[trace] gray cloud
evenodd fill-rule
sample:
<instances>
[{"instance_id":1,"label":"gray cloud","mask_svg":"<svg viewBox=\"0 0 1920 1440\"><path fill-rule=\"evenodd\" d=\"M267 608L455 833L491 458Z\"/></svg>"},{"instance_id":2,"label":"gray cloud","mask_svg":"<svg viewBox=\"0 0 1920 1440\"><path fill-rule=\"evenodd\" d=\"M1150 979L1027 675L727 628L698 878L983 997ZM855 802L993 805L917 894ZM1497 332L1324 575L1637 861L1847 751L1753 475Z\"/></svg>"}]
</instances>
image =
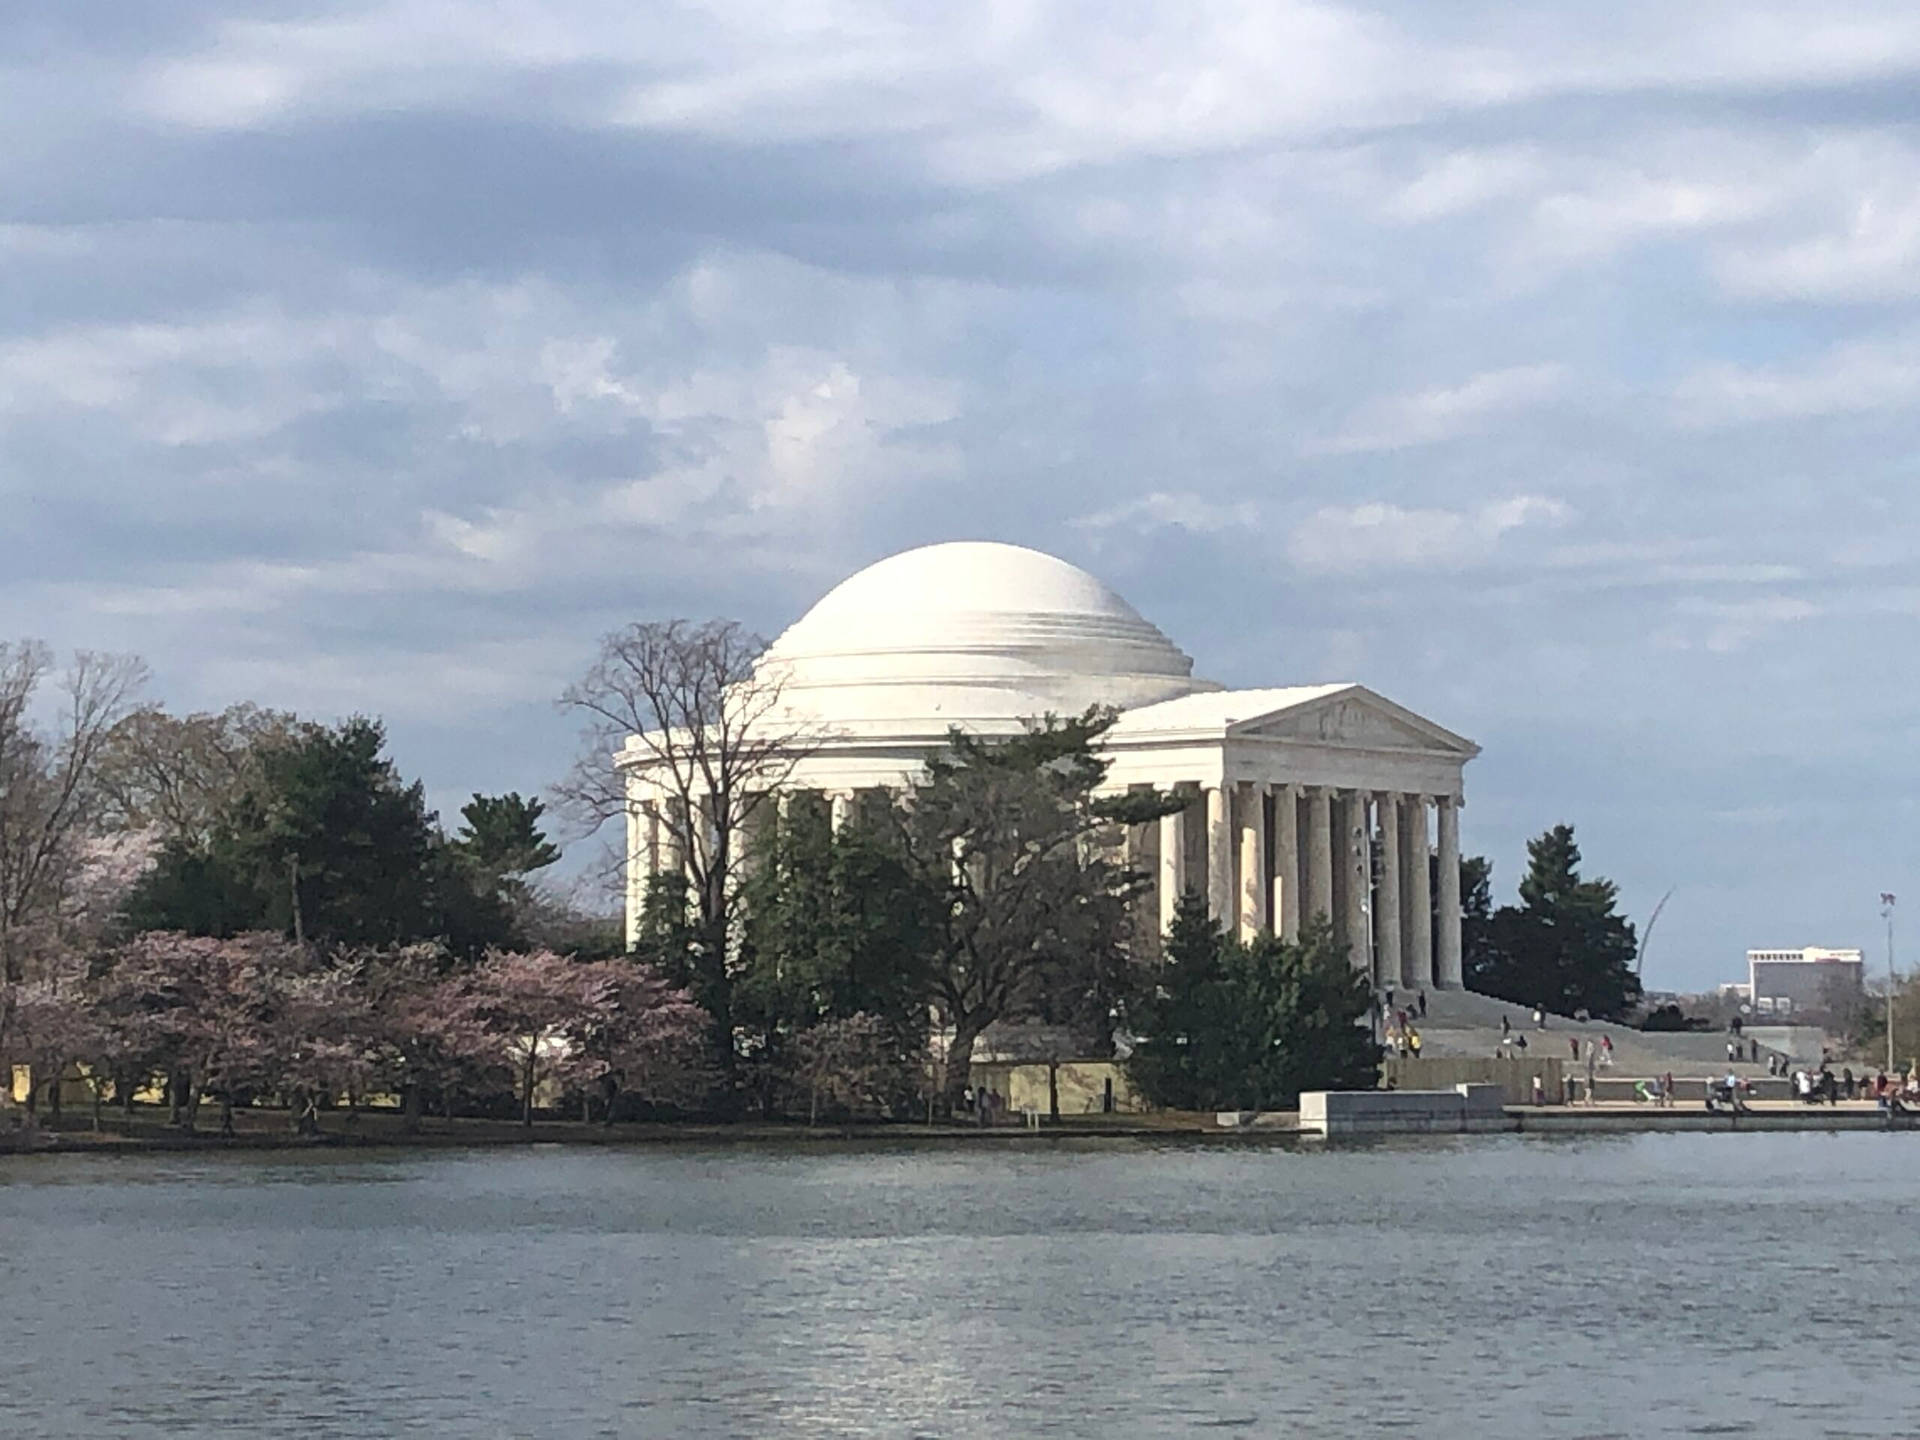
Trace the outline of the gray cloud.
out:
<instances>
[{"instance_id":1,"label":"gray cloud","mask_svg":"<svg viewBox=\"0 0 1920 1440\"><path fill-rule=\"evenodd\" d=\"M0 21L0 629L147 653L175 704L261 702L389 714L401 759L449 806L473 788L536 788L561 769L570 740L548 703L603 630L637 615L729 613L771 633L849 569L905 545L966 535L1021 540L1090 564L1229 683L1362 679L1480 739L1466 837L1512 881L1526 834L1569 818L1637 916L1674 885L1650 979L1699 985L1735 972L1747 944L1861 942L1877 895L1920 867L1912 807L1920 687L1903 673L1920 605L1916 444L1920 22L1908 4L1485 5L995 6L464 7L433 0L128 8L76 2Z\"/></svg>"}]
</instances>

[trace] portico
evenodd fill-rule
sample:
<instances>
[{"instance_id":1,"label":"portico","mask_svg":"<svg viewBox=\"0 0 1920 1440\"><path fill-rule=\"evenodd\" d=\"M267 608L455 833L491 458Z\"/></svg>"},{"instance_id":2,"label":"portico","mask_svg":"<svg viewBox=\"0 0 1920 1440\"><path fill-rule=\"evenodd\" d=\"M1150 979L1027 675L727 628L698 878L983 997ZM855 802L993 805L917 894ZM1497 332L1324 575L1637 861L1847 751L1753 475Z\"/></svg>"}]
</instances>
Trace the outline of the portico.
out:
<instances>
[{"instance_id":1,"label":"portico","mask_svg":"<svg viewBox=\"0 0 1920 1440\"><path fill-rule=\"evenodd\" d=\"M1304 923L1319 918L1379 986L1458 987L1461 979L1457 866L1462 766L1478 752L1471 743L1355 684L1271 690L1215 691L1124 712L1108 738L1112 784L1168 787L1191 797L1185 810L1165 817L1133 840L1133 852L1156 879L1154 901L1163 931L1182 892L1207 895L1211 915L1245 939L1268 933L1296 939Z\"/></svg>"}]
</instances>

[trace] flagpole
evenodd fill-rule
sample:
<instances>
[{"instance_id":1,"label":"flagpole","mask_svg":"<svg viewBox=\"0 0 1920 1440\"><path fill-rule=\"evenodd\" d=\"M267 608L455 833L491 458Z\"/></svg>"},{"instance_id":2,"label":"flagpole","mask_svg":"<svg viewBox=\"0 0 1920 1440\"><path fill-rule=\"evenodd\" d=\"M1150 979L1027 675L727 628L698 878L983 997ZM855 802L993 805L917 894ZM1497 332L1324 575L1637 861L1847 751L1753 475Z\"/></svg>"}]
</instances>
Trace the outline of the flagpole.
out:
<instances>
[{"instance_id":1,"label":"flagpole","mask_svg":"<svg viewBox=\"0 0 1920 1440\"><path fill-rule=\"evenodd\" d=\"M1894 1029L1894 1000L1895 980L1894 957L1894 913L1896 898L1895 894L1883 892L1881 896L1883 914L1887 928L1886 941L1889 978L1886 1006L1887 1050L1887 1071L1890 1077L1896 1073L1896 1051Z\"/></svg>"}]
</instances>

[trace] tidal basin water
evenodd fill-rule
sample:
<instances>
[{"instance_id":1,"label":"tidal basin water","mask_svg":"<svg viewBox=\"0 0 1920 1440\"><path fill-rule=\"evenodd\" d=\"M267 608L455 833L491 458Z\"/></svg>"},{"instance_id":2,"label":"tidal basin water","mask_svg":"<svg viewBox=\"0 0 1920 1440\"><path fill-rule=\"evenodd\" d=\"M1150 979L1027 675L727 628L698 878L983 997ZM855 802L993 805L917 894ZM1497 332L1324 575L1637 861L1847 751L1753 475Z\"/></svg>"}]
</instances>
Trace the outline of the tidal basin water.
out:
<instances>
[{"instance_id":1,"label":"tidal basin water","mask_svg":"<svg viewBox=\"0 0 1920 1440\"><path fill-rule=\"evenodd\" d=\"M718 1148L0 1158L0 1437L360 1436L1159 1436L1226 1428L1283 1436L1909 1435L1920 1431L1920 1144L1911 1135L1648 1135L1574 1142L1495 1137L1329 1149L1115 1144Z\"/></svg>"}]
</instances>

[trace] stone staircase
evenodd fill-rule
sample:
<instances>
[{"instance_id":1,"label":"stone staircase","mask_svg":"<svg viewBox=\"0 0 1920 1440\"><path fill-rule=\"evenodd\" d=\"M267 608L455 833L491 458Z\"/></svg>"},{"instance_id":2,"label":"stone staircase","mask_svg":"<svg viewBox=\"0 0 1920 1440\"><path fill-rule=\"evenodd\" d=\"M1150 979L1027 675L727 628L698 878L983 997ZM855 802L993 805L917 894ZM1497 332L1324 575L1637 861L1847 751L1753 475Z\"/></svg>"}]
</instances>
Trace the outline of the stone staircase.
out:
<instances>
[{"instance_id":1,"label":"stone staircase","mask_svg":"<svg viewBox=\"0 0 1920 1440\"><path fill-rule=\"evenodd\" d=\"M1726 1055L1727 1036L1723 1033L1647 1032L1617 1024L1549 1016L1544 1030L1535 1028L1529 1008L1469 992L1428 990L1426 1019L1412 1021L1422 1038L1422 1058L1486 1058L1502 1053L1522 1053L1528 1058L1561 1060L1568 1075L1584 1074L1587 1042L1608 1035L1613 1043L1613 1065L1603 1073L1611 1077L1656 1076L1670 1071L1678 1077L1724 1074L1729 1067ZM1501 1021L1504 1016L1515 1035L1525 1034L1527 1045L1525 1052L1501 1051ZM1763 1045L1759 1063L1743 1060L1732 1067L1742 1077L1765 1077L1768 1051ZM1411 1010L1409 993L1396 990L1394 1005ZM1579 1041L1580 1053L1576 1060L1569 1044L1570 1038Z\"/></svg>"}]
</instances>

